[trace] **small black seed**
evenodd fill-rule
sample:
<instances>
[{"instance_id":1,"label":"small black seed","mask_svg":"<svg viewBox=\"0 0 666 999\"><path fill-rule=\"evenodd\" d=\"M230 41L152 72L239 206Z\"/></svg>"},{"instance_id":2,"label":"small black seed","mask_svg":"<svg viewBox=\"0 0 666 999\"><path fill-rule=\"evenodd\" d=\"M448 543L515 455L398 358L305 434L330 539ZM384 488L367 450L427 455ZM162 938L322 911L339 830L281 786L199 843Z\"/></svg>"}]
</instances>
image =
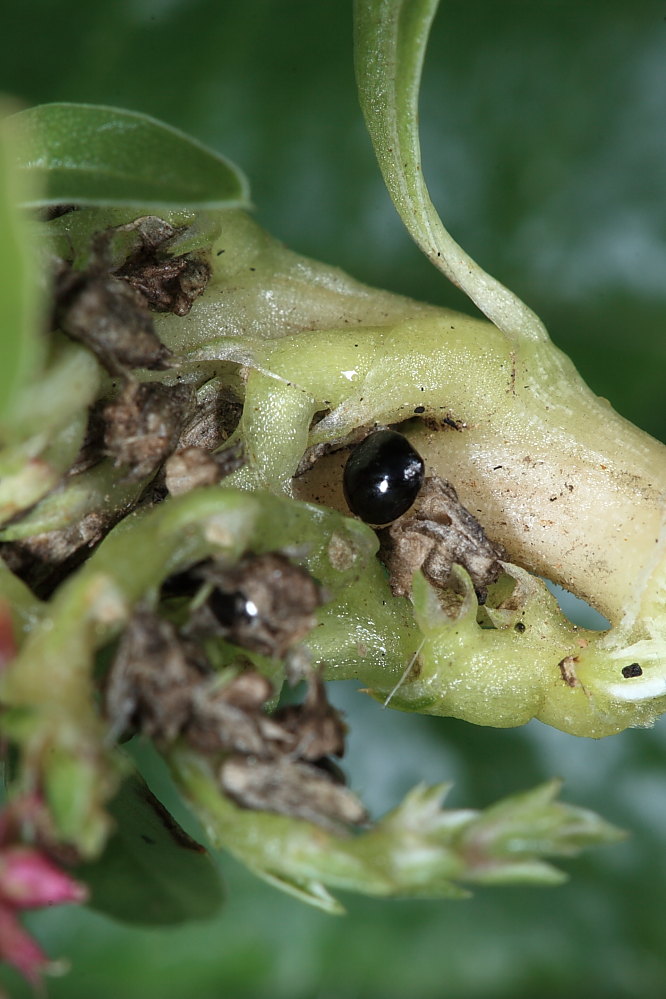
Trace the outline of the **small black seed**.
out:
<instances>
[{"instance_id":1,"label":"small black seed","mask_svg":"<svg viewBox=\"0 0 666 999\"><path fill-rule=\"evenodd\" d=\"M371 434L352 451L344 470L343 485L346 500L351 511L367 523L375 525L389 524L406 512L416 499L424 479L424 463L422 458L403 435L391 430L382 430Z\"/></svg>"},{"instance_id":2,"label":"small black seed","mask_svg":"<svg viewBox=\"0 0 666 999\"><path fill-rule=\"evenodd\" d=\"M639 663L635 662L626 666L622 668L622 673L623 677L628 678L633 678L642 676L643 671Z\"/></svg>"},{"instance_id":3,"label":"small black seed","mask_svg":"<svg viewBox=\"0 0 666 999\"><path fill-rule=\"evenodd\" d=\"M513 629L522 634L526 631L526 625L522 622L517 622Z\"/></svg>"},{"instance_id":4,"label":"small black seed","mask_svg":"<svg viewBox=\"0 0 666 999\"><path fill-rule=\"evenodd\" d=\"M225 627L232 627L240 617L248 618L253 615L249 612L254 610L256 617L256 611L251 602L247 601L241 592L227 593L215 588L209 597L208 604L217 621Z\"/></svg>"}]
</instances>

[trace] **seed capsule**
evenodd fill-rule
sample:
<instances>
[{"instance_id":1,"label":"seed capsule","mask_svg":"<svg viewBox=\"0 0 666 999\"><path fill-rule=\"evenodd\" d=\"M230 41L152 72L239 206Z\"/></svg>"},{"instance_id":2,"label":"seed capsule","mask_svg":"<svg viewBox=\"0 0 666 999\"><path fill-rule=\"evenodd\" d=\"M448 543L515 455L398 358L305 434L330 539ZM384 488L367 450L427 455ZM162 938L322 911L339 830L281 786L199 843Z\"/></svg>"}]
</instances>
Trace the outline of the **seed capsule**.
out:
<instances>
[{"instance_id":1,"label":"seed capsule","mask_svg":"<svg viewBox=\"0 0 666 999\"><path fill-rule=\"evenodd\" d=\"M403 435L391 430L381 430L371 434L353 450L345 466L343 477L344 494L350 510L367 523L374 525L383 525L391 523L407 511L415 501L424 479L424 463L422 458Z\"/></svg>"}]
</instances>

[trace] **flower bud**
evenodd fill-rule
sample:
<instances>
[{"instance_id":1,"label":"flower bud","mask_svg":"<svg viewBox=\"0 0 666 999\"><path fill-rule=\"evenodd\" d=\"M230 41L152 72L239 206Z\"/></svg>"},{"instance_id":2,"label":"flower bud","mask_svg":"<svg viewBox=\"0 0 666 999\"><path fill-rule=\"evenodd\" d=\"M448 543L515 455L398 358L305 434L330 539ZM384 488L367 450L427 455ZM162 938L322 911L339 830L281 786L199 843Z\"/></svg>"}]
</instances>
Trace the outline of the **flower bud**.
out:
<instances>
[{"instance_id":1,"label":"flower bud","mask_svg":"<svg viewBox=\"0 0 666 999\"><path fill-rule=\"evenodd\" d=\"M0 899L17 908L36 908L57 904L86 901L87 889L68 875L35 849L23 846L13 846L0 851Z\"/></svg>"}]
</instances>

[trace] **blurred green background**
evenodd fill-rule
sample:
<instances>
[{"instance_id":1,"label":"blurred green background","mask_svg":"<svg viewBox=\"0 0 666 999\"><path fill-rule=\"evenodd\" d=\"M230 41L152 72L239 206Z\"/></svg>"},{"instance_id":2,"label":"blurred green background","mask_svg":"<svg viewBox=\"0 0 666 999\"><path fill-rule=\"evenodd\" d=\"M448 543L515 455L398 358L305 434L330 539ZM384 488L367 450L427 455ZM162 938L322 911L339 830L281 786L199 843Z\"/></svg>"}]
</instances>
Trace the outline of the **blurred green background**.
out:
<instances>
[{"instance_id":1,"label":"blurred green background","mask_svg":"<svg viewBox=\"0 0 666 999\"><path fill-rule=\"evenodd\" d=\"M453 721L417 718L384 711L344 684L334 693L353 726L348 764L353 784L379 814L417 781L456 780L452 803L475 807L559 773L568 800L595 808L633 833L629 842L565 864L573 879L560 889L486 889L467 902L384 903L349 897L346 919L323 916L261 884L223 857L229 900L218 920L172 930L128 929L87 911L52 911L30 920L51 954L69 956L74 971L49 986L53 999L216 999L221 996L296 999L598 997L666 996L666 785L666 727L630 732L599 742L575 739L535 724L520 730L488 731ZM597 392L608 397L619 411L664 441L666 437L664 317L666 313L666 4L650 0L442 0L427 60L422 106L424 161L434 199L453 234L474 257L531 305ZM27 104L58 100L106 103L148 112L191 133L239 162L251 180L258 220L295 249L337 264L369 283L470 310L409 242L385 194L356 103L352 68L350 3L339 0L59 0L25 0L4 10L0 32L0 89ZM29 993L9 972L1 979L18 998Z\"/></svg>"}]
</instances>

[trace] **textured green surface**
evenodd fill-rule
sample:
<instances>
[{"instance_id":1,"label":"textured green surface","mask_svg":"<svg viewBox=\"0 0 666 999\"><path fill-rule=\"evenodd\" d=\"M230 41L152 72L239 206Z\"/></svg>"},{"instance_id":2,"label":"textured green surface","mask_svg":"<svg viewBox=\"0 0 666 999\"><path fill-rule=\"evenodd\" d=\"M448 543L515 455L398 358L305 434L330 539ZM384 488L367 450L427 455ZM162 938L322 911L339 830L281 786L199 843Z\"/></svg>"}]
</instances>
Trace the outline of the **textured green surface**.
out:
<instances>
[{"instance_id":1,"label":"textured green surface","mask_svg":"<svg viewBox=\"0 0 666 999\"><path fill-rule=\"evenodd\" d=\"M663 778L666 749L665 726L590 743L535 725L519 732L478 729L462 723L400 716L353 696L351 781L381 812L418 780L455 779L455 805L477 807L557 773L565 778L565 796L634 831L632 841L569 865L573 881L553 891L510 889L481 892L466 903L385 903L349 898L350 917L334 921L277 894L226 863L227 908L217 922L168 931L132 931L91 915L53 911L34 919L51 954L71 956L76 971L50 988L54 997L177 999L234 996L344 999L397 996L514 999L569 996L662 997L666 971ZM536 311L597 392L609 397L621 412L663 439L666 435L663 395L665 305L664 262L666 27L662 2L555 0L550 4L455 0L435 23L422 100L424 155L432 195L457 240ZM4 16L1 88L29 102L64 100L111 103L159 116L236 160L250 178L260 221L295 248L343 266L362 279L459 308L467 307L410 244L384 191L354 99L350 11L340 0L265 2L131 0L109 5L29 0Z\"/></svg>"}]
</instances>

